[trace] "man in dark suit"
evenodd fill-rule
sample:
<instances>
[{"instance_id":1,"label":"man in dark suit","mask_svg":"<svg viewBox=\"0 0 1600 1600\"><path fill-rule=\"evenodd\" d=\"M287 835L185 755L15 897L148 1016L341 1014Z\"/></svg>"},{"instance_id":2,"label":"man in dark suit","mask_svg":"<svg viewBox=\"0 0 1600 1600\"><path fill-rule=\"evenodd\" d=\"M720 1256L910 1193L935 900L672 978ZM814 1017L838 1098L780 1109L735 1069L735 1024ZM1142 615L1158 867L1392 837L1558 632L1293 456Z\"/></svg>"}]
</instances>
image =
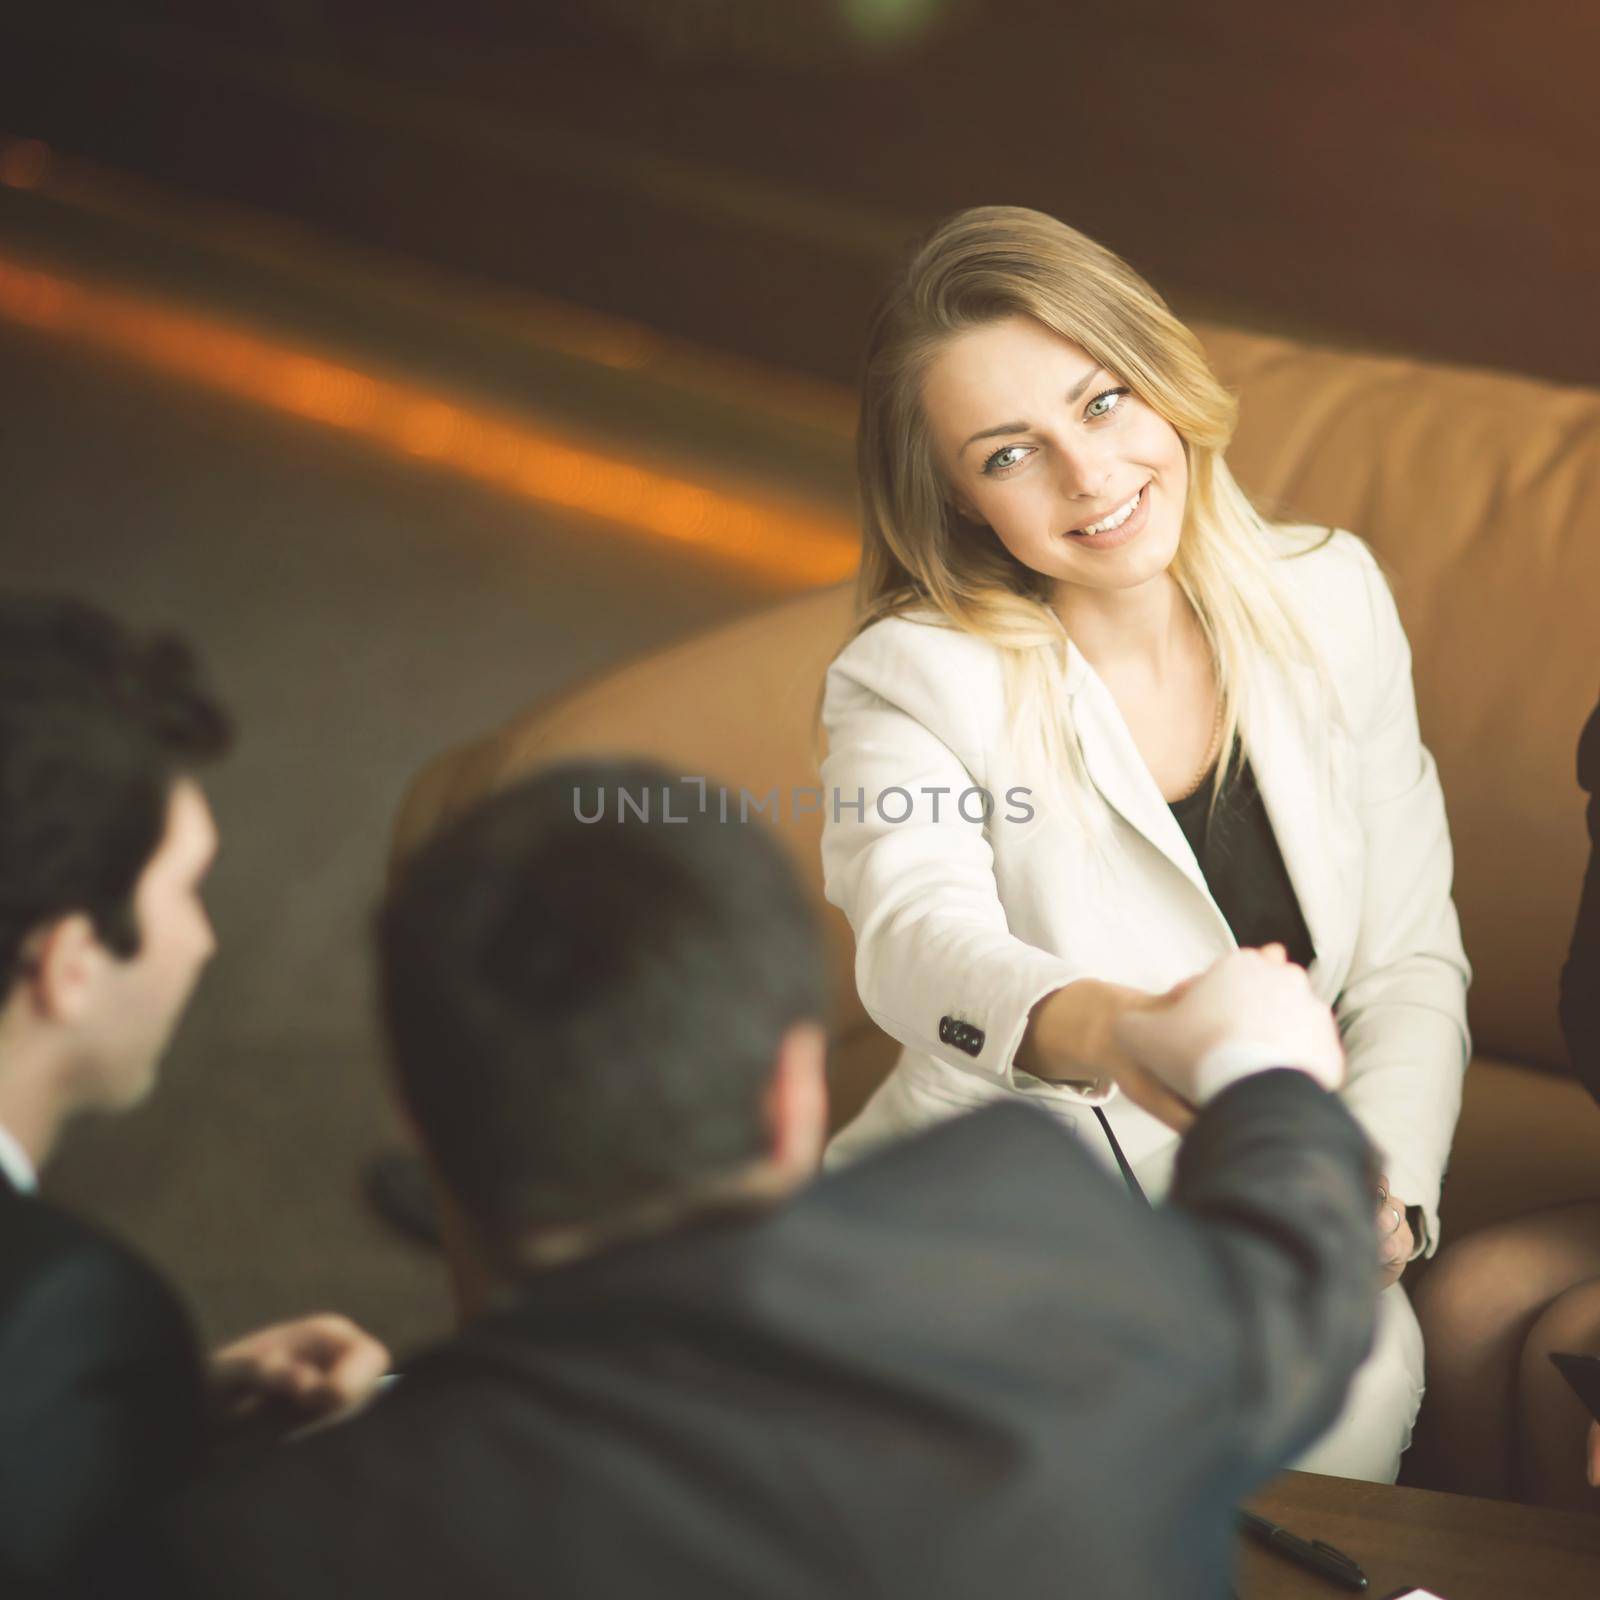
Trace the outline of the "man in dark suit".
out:
<instances>
[{"instance_id":1,"label":"man in dark suit","mask_svg":"<svg viewBox=\"0 0 1600 1600\"><path fill-rule=\"evenodd\" d=\"M1600 705L1595 707L1582 733L1577 756L1577 774L1580 787L1588 795L1586 817L1591 852L1581 891L1569 952L1561 974L1559 1008L1561 1022L1572 1067L1596 1099L1600 1100L1600 951Z\"/></svg>"},{"instance_id":2,"label":"man in dark suit","mask_svg":"<svg viewBox=\"0 0 1600 1600\"><path fill-rule=\"evenodd\" d=\"M1588 797L1586 813L1590 852L1566 963L1561 974L1559 1012L1571 1065L1596 1099L1600 1101L1600 708L1597 704L1581 735L1577 760L1578 783ZM1591 1422L1588 1432L1588 1484L1600 1490L1600 1422ZM1591 1298L1600 1308L1600 1290L1592 1290Z\"/></svg>"},{"instance_id":3,"label":"man in dark suit","mask_svg":"<svg viewBox=\"0 0 1600 1600\"><path fill-rule=\"evenodd\" d=\"M189 1495L170 1523L177 1566L158 1587L216 1597L780 1596L1223 1596L1235 1503L1327 1426L1370 1339L1375 1248L1370 1148L1334 1095L1343 1064L1332 1020L1282 954L1238 953L1126 1025L1113 1069L1124 1093L1202 1105L1181 1156L1171 1204L1154 1211L1133 1200L1058 1123L1016 1100L969 1115L812 1182L825 1131L825 984L813 918L779 848L760 824L719 823L696 785L641 763L562 766L467 813L403 869L380 918L384 1001L400 1095L441 1182L499 1272L499 1299L458 1336L425 1355L363 1416ZM657 804L648 823L613 802L621 791Z\"/></svg>"},{"instance_id":4,"label":"man in dark suit","mask_svg":"<svg viewBox=\"0 0 1600 1600\"><path fill-rule=\"evenodd\" d=\"M37 1176L67 1125L79 1115L130 1108L151 1088L163 1050L215 941L199 892L216 845L214 824L192 769L225 749L229 726L175 639L137 640L100 612L64 599L0 595L0 1572L7 1586L60 1581L108 1526L144 1511L194 1469L212 1427L273 1400L300 1414L350 1403L365 1395L387 1362L381 1346L340 1318L316 1317L260 1331L200 1362L187 1312L154 1271L114 1238L36 1197Z\"/></svg>"}]
</instances>

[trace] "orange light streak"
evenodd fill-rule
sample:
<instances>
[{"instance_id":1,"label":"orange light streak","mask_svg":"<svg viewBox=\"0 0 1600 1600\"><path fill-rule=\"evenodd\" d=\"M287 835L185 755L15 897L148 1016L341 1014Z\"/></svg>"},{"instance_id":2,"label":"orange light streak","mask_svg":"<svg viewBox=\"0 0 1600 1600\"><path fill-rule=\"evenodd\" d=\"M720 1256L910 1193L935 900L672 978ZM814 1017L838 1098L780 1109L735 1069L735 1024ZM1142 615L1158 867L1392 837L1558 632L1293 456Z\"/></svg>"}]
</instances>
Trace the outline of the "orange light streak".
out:
<instances>
[{"instance_id":1,"label":"orange light streak","mask_svg":"<svg viewBox=\"0 0 1600 1600\"><path fill-rule=\"evenodd\" d=\"M559 436L520 415L344 363L327 355L144 295L79 281L0 255L0 317L85 343L216 392L345 432L407 459L428 464L547 508L591 517L651 538L678 543L783 584L807 585L841 581L855 570L859 545L852 525L836 513L691 482ZM9 172L4 181L35 176L31 160L25 173Z\"/></svg>"}]
</instances>

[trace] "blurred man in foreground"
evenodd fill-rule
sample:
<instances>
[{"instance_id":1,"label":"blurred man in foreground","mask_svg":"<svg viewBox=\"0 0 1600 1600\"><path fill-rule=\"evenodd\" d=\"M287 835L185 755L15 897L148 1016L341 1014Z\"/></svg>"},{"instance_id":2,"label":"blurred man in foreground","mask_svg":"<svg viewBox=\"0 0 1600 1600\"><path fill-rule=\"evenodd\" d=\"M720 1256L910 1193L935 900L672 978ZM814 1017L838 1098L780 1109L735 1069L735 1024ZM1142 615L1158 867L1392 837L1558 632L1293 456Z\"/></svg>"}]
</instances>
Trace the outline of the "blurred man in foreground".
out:
<instances>
[{"instance_id":1,"label":"blurred man in foreground","mask_svg":"<svg viewBox=\"0 0 1600 1600\"><path fill-rule=\"evenodd\" d=\"M174 1519L174 1543L192 1591L217 1596L829 1595L932 1597L994 1593L1219 1596L1231 1561L1231 1507L1327 1426L1371 1337L1375 1245L1369 1146L1333 1094L1344 1067L1332 1019L1281 955L1235 954L1137 1020L1120 1041L1119 1087L1152 1103L1200 1104L1168 1207L1142 1209L1051 1119L1015 1102L974 1113L812 1182L826 1127L824 984L818 930L779 846L764 829L701 813L697 787L644 764L587 763L554 769L462 816L399 873L379 924L383 991L399 1092L437 1174L500 1272L499 1304L421 1361L361 1418L197 1491ZM621 820L612 796L647 789L652 821Z\"/></svg>"},{"instance_id":2,"label":"blurred man in foreground","mask_svg":"<svg viewBox=\"0 0 1600 1600\"><path fill-rule=\"evenodd\" d=\"M84 1113L122 1111L142 1100L215 939L199 893L217 844L213 821L192 769L225 749L229 726L176 640L134 640L103 614L65 599L0 595L0 1574L8 1587L59 1581L110 1526L143 1514L194 1470L211 1429L275 1401L297 1416L318 1415L362 1399L388 1362L382 1347L339 1317L314 1317L264 1330L218 1352L203 1370L186 1312L152 1269L109 1236L36 1197L37 1177L69 1123Z\"/></svg>"}]
</instances>

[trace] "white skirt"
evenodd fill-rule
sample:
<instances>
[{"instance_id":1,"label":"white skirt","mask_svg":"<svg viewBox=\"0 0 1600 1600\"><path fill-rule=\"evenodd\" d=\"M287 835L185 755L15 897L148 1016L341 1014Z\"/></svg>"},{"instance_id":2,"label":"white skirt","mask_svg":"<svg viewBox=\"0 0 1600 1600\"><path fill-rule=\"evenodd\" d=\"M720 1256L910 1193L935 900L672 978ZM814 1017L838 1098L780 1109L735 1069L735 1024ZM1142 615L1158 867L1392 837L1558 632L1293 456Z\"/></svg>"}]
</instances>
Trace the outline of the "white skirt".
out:
<instances>
[{"instance_id":1,"label":"white skirt","mask_svg":"<svg viewBox=\"0 0 1600 1600\"><path fill-rule=\"evenodd\" d=\"M1297 1470L1384 1483L1396 1482L1403 1451L1409 1446L1424 1392L1424 1357L1422 1331L1402 1284L1395 1284L1378 1295L1373 1349L1354 1375L1341 1415L1302 1457L1288 1465ZM824 1159L828 1167L845 1164L885 1143L986 1102L1013 1097L1010 1089L971 1077L916 1070L921 1063L904 1062L892 1072L856 1118L831 1140ZM1052 1094L1029 1097L1083 1135L1089 1150L1115 1173L1115 1162L1090 1107ZM1128 1153L1145 1193L1157 1201L1168 1191L1179 1141L1175 1135L1160 1148Z\"/></svg>"}]
</instances>

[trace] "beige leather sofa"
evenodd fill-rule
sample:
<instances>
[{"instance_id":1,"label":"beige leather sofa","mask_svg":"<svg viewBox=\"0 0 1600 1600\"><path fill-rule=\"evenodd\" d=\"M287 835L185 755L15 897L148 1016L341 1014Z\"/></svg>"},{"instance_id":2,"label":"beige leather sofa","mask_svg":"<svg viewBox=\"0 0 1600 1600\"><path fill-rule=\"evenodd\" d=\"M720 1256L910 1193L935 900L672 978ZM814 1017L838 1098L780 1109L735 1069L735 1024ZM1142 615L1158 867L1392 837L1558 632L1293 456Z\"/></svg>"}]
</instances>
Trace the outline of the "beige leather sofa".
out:
<instances>
[{"instance_id":1,"label":"beige leather sofa","mask_svg":"<svg viewBox=\"0 0 1600 1600\"><path fill-rule=\"evenodd\" d=\"M1217 369L1242 397L1242 424L1229 461L1268 513L1347 527L1365 536L1389 570L1412 644L1423 734L1439 762L1457 852L1456 896L1475 973L1471 1005L1476 1050L1442 1212L1446 1237L1552 1202L1600 1194L1600 1111L1562 1070L1555 989L1587 851L1574 765L1576 739L1600 685L1600 394L1399 359L1349 355L1219 328L1202 329ZM851 622L847 588L808 593L619 669L529 710L504 729L441 757L418 778L401 812L396 847L403 852L458 807L540 763L577 753L636 752L756 795L816 783L812 717L822 674ZM835 1124L848 1120L892 1062L896 1046L867 1019L854 992L850 927L821 897L818 817L790 822L778 829L825 916L834 992L832 1074Z\"/></svg>"}]
</instances>

